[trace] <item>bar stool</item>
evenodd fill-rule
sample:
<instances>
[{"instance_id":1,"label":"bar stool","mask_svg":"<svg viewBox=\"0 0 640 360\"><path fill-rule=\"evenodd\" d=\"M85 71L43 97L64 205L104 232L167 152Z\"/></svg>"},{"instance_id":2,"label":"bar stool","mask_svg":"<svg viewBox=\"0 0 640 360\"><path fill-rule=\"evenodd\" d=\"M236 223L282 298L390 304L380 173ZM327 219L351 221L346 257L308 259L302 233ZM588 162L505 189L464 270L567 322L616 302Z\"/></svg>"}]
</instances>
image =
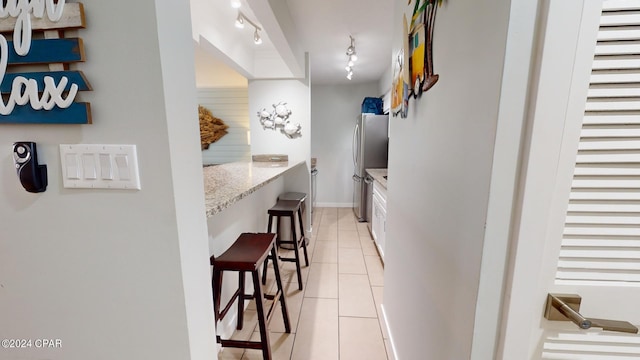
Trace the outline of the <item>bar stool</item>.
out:
<instances>
[{"instance_id":1,"label":"bar stool","mask_svg":"<svg viewBox=\"0 0 640 360\"><path fill-rule=\"evenodd\" d=\"M272 233L273 218L276 217L276 222L277 244L279 246L290 244L294 252L294 258L278 256L282 262L294 262L296 266L297 275L299 290L303 289L302 275L301 272L299 247L302 247L304 252L305 266L309 266L307 247L304 235L304 229L302 221L301 201L295 200L278 200L276 204L268 210L269 218L267 231ZM290 218L291 230L291 235L292 239L288 240L282 240L280 223L281 217L285 217ZM262 277L263 285L266 281L266 269L269 258L275 259L272 255L264 262L263 269L263 275ZM301 235L299 237L296 232L295 217L297 213ZM278 263L274 260L274 268Z\"/></svg>"},{"instance_id":2,"label":"bar stool","mask_svg":"<svg viewBox=\"0 0 640 360\"><path fill-rule=\"evenodd\" d=\"M307 197L307 193L297 192L287 192L279 195L278 200L293 200L300 201L301 205L301 213L304 214L305 210L305 201ZM293 248L292 244L288 244L280 247L285 249L292 250ZM309 239L305 237L305 241L307 246L309 245ZM302 234L304 234L304 229L303 231L302 225L300 225ZM300 224L304 222L300 219ZM299 218L302 219L302 216Z\"/></svg>"},{"instance_id":3,"label":"bar stool","mask_svg":"<svg viewBox=\"0 0 640 360\"><path fill-rule=\"evenodd\" d=\"M236 347L262 350L263 360L271 359L271 353L269 335L267 328L277 303L280 303L286 334L291 332L290 323L283 290L282 282L276 257L276 235L264 233L243 233L238 238L223 254L217 257L211 256L210 263L213 267L212 285L214 306L214 315L216 323L224 317L230 309L235 299L238 299L237 330L243 329L244 300L255 298L261 341L254 341L226 340L217 335L216 340L224 347ZM260 280L259 269L270 255L274 262L274 269L277 287L276 293L272 295L263 294ZM220 311L220 298L224 271L233 271L238 272L239 281L238 288L222 311ZM254 294L245 294L245 272L250 272L253 280ZM264 299L273 301L265 311Z\"/></svg>"}]
</instances>

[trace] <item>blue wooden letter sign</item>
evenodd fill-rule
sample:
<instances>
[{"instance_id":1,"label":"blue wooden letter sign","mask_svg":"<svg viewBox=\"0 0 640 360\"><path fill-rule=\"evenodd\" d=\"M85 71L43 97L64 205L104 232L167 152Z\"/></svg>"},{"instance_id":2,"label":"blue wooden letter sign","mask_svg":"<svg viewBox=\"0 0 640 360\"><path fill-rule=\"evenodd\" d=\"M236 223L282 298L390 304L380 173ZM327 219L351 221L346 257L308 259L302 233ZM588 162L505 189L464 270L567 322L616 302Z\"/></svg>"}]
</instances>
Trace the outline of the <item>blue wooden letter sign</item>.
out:
<instances>
[{"instance_id":1,"label":"blue wooden letter sign","mask_svg":"<svg viewBox=\"0 0 640 360\"><path fill-rule=\"evenodd\" d=\"M82 39L61 37L65 29L78 29L85 28L84 10L81 3L73 3L65 4L65 0L5 0L0 3L0 98L0 123L41 124L91 124L90 104L75 101L78 91L92 91L91 86L82 72L69 70L69 64L85 61ZM32 39L32 31L44 32L44 39ZM5 33L12 33L12 41L7 41ZM30 72L23 69L31 67L38 70ZM19 71L6 72L17 67Z\"/></svg>"}]
</instances>

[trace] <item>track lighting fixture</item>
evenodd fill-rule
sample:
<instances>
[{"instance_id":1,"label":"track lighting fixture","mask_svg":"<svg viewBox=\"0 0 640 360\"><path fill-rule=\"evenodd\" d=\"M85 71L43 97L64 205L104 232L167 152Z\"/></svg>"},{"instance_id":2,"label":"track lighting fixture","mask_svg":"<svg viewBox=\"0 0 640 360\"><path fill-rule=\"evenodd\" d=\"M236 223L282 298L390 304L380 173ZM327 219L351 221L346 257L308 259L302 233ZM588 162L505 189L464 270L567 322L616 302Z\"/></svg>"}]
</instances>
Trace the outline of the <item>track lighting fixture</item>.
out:
<instances>
[{"instance_id":1,"label":"track lighting fixture","mask_svg":"<svg viewBox=\"0 0 640 360\"><path fill-rule=\"evenodd\" d=\"M254 42L257 45L262 44L262 39L259 32L262 30L259 26L245 16L242 12L238 11L238 15L236 19L235 26L239 28L244 28L244 26L245 22L250 24L250 25L254 27L254 32L253 36Z\"/></svg>"},{"instance_id":2,"label":"track lighting fixture","mask_svg":"<svg viewBox=\"0 0 640 360\"><path fill-rule=\"evenodd\" d=\"M231 7L236 9L241 7L241 4L240 0L231 0Z\"/></svg>"},{"instance_id":3,"label":"track lighting fixture","mask_svg":"<svg viewBox=\"0 0 640 360\"><path fill-rule=\"evenodd\" d=\"M357 56L355 46L355 40L350 34L350 44L347 49L346 52L348 62L346 67L344 68L347 72L347 79L351 80L353 75L353 67L357 58Z\"/></svg>"}]
</instances>

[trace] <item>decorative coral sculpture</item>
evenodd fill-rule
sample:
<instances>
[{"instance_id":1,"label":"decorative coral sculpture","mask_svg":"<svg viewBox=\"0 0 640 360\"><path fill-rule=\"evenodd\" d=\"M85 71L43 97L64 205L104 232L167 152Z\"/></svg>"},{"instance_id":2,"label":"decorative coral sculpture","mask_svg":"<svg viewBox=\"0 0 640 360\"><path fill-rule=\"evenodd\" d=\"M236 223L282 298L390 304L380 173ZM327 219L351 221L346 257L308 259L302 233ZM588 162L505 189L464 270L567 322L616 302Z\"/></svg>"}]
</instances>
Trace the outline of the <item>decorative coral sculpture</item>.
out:
<instances>
[{"instance_id":1,"label":"decorative coral sculpture","mask_svg":"<svg viewBox=\"0 0 640 360\"><path fill-rule=\"evenodd\" d=\"M273 109L270 113L264 108L257 112L259 120L264 129L270 129L274 130L278 129L289 138L294 138L301 135L301 124L293 124L289 119L292 112L286 105L286 102L281 101L278 103L272 105Z\"/></svg>"},{"instance_id":2,"label":"decorative coral sculpture","mask_svg":"<svg viewBox=\"0 0 640 360\"><path fill-rule=\"evenodd\" d=\"M271 129L275 129L272 113L268 112L264 107L263 109L257 112L260 122L263 127L263 129L269 128Z\"/></svg>"},{"instance_id":3,"label":"decorative coral sculpture","mask_svg":"<svg viewBox=\"0 0 640 360\"><path fill-rule=\"evenodd\" d=\"M287 103L282 101L277 104L273 104L274 110L275 115L280 118L286 121L290 114L291 114L291 110L289 110L286 106Z\"/></svg>"},{"instance_id":4,"label":"decorative coral sculpture","mask_svg":"<svg viewBox=\"0 0 640 360\"><path fill-rule=\"evenodd\" d=\"M299 124L294 124L290 122L287 122L282 130L285 134L287 137L292 138L301 135L301 125Z\"/></svg>"},{"instance_id":5,"label":"decorative coral sculpture","mask_svg":"<svg viewBox=\"0 0 640 360\"><path fill-rule=\"evenodd\" d=\"M211 111L199 105L198 109L200 128L201 146L201 150L208 149L210 144L215 142L227 134L226 130L228 127L222 120L213 116Z\"/></svg>"}]
</instances>

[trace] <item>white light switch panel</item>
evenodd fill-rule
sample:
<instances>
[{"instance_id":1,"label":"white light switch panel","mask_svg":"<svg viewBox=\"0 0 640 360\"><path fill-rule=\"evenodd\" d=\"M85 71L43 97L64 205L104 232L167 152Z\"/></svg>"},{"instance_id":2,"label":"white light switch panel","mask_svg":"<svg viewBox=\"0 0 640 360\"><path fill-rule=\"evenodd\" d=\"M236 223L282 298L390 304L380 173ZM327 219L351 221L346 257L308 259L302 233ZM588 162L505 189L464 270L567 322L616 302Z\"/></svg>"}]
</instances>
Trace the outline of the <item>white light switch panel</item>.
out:
<instances>
[{"instance_id":1,"label":"white light switch panel","mask_svg":"<svg viewBox=\"0 0 640 360\"><path fill-rule=\"evenodd\" d=\"M60 144L60 150L63 184L65 188L123 189L141 189L139 175L136 149L136 145L76 144Z\"/></svg>"}]
</instances>

